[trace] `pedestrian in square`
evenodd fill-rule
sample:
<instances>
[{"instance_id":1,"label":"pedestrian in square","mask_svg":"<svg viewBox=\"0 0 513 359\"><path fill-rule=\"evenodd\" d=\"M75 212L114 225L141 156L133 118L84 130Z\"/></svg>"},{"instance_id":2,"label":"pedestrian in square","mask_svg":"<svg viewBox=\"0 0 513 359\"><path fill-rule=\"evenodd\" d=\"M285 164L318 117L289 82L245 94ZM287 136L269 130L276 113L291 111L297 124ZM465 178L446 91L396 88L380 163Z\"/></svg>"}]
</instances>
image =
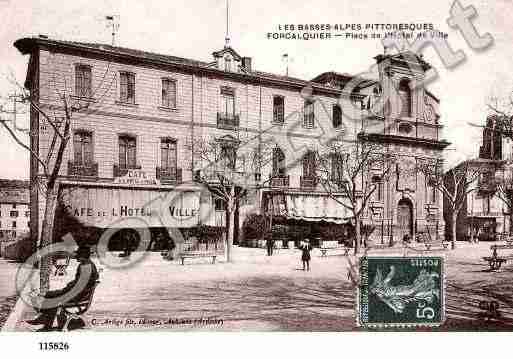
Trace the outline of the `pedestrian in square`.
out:
<instances>
[{"instance_id":1,"label":"pedestrian in square","mask_svg":"<svg viewBox=\"0 0 513 359\"><path fill-rule=\"evenodd\" d=\"M311 257L310 253L312 249L309 239L305 239L305 243L301 245L300 250L301 248L302 253L301 258L303 266L303 271L307 270L308 272L310 269L310 261Z\"/></svg>"},{"instance_id":2,"label":"pedestrian in square","mask_svg":"<svg viewBox=\"0 0 513 359\"><path fill-rule=\"evenodd\" d=\"M267 253L268 256L272 256L273 254L274 242L272 238L268 238L266 241Z\"/></svg>"}]
</instances>

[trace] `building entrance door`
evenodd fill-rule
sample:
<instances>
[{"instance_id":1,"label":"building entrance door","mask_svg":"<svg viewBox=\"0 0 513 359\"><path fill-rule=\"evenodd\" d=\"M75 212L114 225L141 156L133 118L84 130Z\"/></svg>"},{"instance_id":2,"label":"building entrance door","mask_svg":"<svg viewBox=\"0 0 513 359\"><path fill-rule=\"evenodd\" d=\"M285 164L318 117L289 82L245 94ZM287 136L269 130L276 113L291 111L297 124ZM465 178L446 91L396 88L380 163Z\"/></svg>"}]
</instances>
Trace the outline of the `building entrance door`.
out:
<instances>
[{"instance_id":1,"label":"building entrance door","mask_svg":"<svg viewBox=\"0 0 513 359\"><path fill-rule=\"evenodd\" d=\"M406 234L412 239L413 235L413 207L412 202L408 199L404 198L399 201L397 210L398 226L398 240L402 240Z\"/></svg>"}]
</instances>

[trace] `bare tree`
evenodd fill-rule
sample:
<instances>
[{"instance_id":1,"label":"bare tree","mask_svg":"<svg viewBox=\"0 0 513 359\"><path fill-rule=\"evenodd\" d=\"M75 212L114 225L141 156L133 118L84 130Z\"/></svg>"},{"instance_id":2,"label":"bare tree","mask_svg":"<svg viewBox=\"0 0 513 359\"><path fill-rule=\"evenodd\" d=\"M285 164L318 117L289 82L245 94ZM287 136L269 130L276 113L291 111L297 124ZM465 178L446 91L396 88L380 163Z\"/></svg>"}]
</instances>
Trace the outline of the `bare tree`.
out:
<instances>
[{"instance_id":1,"label":"bare tree","mask_svg":"<svg viewBox=\"0 0 513 359\"><path fill-rule=\"evenodd\" d=\"M355 253L359 253L361 245L361 234L362 218L374 193L382 182L387 181L395 162L394 157L387 152L385 147L379 144L359 139L355 143L347 144L337 141L333 141L326 145L317 155L317 159L320 182L330 197L341 206L349 210L352 215L355 227ZM379 181L374 180L379 177Z\"/></svg>"},{"instance_id":2,"label":"bare tree","mask_svg":"<svg viewBox=\"0 0 513 359\"><path fill-rule=\"evenodd\" d=\"M194 173L194 181L202 184L206 186L215 198L219 199L225 204L228 217L228 225L226 239L226 257L228 262L232 262L232 249L234 236L235 220L235 211L241 200L248 195L249 190L253 188L260 175L261 161L258 149L251 149L243 154L238 153L238 149L241 149L240 143L236 140L223 138L219 139L207 139L201 138L193 141L191 148L194 157L197 164Z\"/></svg>"},{"instance_id":3,"label":"bare tree","mask_svg":"<svg viewBox=\"0 0 513 359\"><path fill-rule=\"evenodd\" d=\"M41 127L50 128L49 146L45 153L40 152L39 148L34 147L31 140L29 144L25 144L25 134L17 129L15 118L17 111L6 109L3 105L0 109L0 122L3 127L17 144L30 153L31 160L37 161L37 174L31 178L31 186L37 186L45 199L45 206L41 228L40 248L50 245L53 239L55 214L58 202L59 190L59 178L62 164L72 131L72 120L75 114L86 112L92 102L93 97L103 97L108 91L115 79L115 75L108 79L109 66L108 65L95 91L90 88L87 94L72 94L65 75L55 70L49 82L45 84L55 97L51 106L47 106L40 101L40 87L24 88L12 75L8 77L11 84L16 87L17 95L15 96L18 102L28 110L32 116L37 116L39 120L31 128L29 134L31 139L35 136ZM40 263L40 290L43 295L49 290L51 256L42 256ZM37 241L38 233L32 233L33 239Z\"/></svg>"},{"instance_id":4,"label":"bare tree","mask_svg":"<svg viewBox=\"0 0 513 359\"><path fill-rule=\"evenodd\" d=\"M444 174L441 161L427 159L419 161L417 169L420 173L424 174L430 186L432 186L443 195L451 220L452 249L456 249L457 231L457 220L460 212L467 200L468 195L479 188L479 181L480 177L485 171L486 165L490 161L470 160L464 161Z\"/></svg>"}]
</instances>

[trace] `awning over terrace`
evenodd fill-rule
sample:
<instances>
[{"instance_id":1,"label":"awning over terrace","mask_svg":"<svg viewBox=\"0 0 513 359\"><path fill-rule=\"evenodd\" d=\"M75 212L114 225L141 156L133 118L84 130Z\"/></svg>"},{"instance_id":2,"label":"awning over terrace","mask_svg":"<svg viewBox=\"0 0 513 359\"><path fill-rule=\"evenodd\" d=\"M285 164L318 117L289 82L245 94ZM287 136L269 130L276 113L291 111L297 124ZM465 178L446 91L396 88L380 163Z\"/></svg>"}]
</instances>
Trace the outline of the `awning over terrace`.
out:
<instances>
[{"instance_id":1,"label":"awning over terrace","mask_svg":"<svg viewBox=\"0 0 513 359\"><path fill-rule=\"evenodd\" d=\"M268 192L264 201L266 214L276 216L281 216L290 219L302 220L315 222L316 221L324 221L339 224L347 223L352 216L351 212L345 207L334 199L326 195L296 193L274 193ZM340 196L340 201L347 200L346 198Z\"/></svg>"},{"instance_id":2,"label":"awning over terrace","mask_svg":"<svg viewBox=\"0 0 513 359\"><path fill-rule=\"evenodd\" d=\"M111 228L173 227L193 227L198 225L200 220L200 192L192 190L161 190L157 189L83 186L67 186L62 189L60 202L67 215L71 216L81 224L88 227Z\"/></svg>"}]
</instances>

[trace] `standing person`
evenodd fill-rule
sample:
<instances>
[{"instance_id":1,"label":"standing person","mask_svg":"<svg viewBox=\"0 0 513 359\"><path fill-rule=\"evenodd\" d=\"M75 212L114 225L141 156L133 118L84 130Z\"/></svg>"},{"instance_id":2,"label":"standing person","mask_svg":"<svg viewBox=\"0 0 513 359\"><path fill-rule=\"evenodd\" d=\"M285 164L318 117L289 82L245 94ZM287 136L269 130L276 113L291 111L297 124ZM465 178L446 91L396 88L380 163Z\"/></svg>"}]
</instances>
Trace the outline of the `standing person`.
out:
<instances>
[{"instance_id":1,"label":"standing person","mask_svg":"<svg viewBox=\"0 0 513 359\"><path fill-rule=\"evenodd\" d=\"M312 249L312 247L309 242L310 242L309 239L305 239L305 243L299 247L301 248L302 254L301 258L303 266L303 271L305 271L305 266L307 271L311 270L310 269L310 261L311 257L310 252Z\"/></svg>"},{"instance_id":2,"label":"standing person","mask_svg":"<svg viewBox=\"0 0 513 359\"><path fill-rule=\"evenodd\" d=\"M268 238L266 242L267 252L268 257L273 255L273 250L274 244L272 238Z\"/></svg>"}]
</instances>

